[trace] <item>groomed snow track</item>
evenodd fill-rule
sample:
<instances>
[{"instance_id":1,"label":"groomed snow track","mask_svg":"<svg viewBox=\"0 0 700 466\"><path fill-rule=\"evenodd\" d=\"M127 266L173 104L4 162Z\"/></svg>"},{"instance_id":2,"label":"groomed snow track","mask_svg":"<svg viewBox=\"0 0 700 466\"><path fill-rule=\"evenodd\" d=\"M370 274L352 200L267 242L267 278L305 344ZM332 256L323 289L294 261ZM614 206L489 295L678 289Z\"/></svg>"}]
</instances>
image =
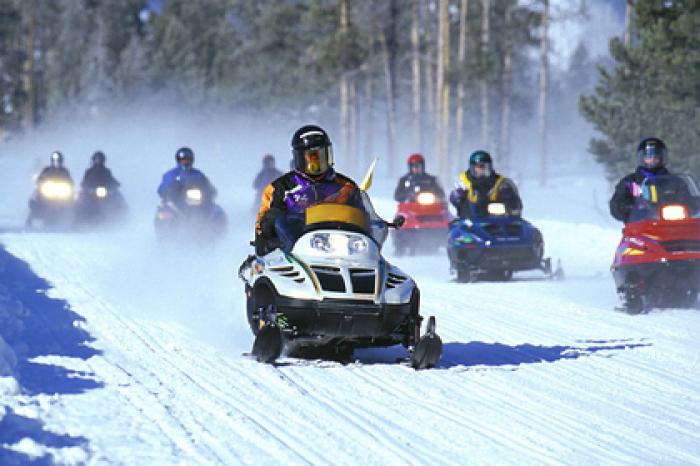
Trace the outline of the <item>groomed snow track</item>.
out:
<instances>
[{"instance_id":1,"label":"groomed snow track","mask_svg":"<svg viewBox=\"0 0 700 466\"><path fill-rule=\"evenodd\" d=\"M8 252L29 263L35 273L54 284L49 296L66 300L72 311L86 319L79 325L91 335L95 354L88 358L45 355L36 361L65 367L95 382L94 387L74 394L5 396L0 404L22 413L34 406L47 431L84 438L83 455L62 455L60 446L49 450L58 463L131 464L700 464L700 355L697 350L700 316L697 309L657 311L644 316L630 316L612 311L618 302L606 268L618 231L595 229L590 250L578 256L572 238L581 232L578 225L540 221L550 250L564 257L567 279L562 282L539 280L536 274L518 277L511 283L450 283L446 258L439 256L396 260L421 286L423 315L436 315L446 350L437 369L417 372L394 361L406 355L400 348L356 351L354 364L284 359L276 366L259 364L241 355L252 343L245 320L242 291L234 272L247 250L232 245L245 244L242 236L217 247L177 255L155 245L151 236L128 232L99 235L3 234L0 238ZM0 448L28 454L21 446L4 444Z\"/></svg>"}]
</instances>

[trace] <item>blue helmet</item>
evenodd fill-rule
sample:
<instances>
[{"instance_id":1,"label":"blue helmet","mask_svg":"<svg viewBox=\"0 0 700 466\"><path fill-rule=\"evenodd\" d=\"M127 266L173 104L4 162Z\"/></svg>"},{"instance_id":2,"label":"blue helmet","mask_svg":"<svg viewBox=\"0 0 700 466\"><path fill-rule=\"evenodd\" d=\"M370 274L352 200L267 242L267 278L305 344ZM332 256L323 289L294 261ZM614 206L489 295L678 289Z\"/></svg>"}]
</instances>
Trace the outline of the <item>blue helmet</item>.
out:
<instances>
[{"instance_id":1,"label":"blue helmet","mask_svg":"<svg viewBox=\"0 0 700 466\"><path fill-rule=\"evenodd\" d=\"M175 156L177 164L182 167L188 169L192 167L194 162L194 152L188 147L182 147L178 149Z\"/></svg>"}]
</instances>

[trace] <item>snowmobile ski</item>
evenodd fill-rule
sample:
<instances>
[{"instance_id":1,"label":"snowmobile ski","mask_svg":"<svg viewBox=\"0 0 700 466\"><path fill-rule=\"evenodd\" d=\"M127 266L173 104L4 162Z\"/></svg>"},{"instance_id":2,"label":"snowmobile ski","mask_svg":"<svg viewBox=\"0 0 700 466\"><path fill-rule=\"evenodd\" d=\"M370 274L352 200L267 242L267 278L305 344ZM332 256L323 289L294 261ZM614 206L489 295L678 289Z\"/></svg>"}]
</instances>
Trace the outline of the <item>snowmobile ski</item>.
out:
<instances>
[{"instance_id":1,"label":"snowmobile ski","mask_svg":"<svg viewBox=\"0 0 700 466\"><path fill-rule=\"evenodd\" d=\"M442 352L442 339L435 333L436 321L434 316L430 316L427 323L426 332L416 345L411 356L411 365L415 370L420 370L434 367L440 359Z\"/></svg>"}]
</instances>

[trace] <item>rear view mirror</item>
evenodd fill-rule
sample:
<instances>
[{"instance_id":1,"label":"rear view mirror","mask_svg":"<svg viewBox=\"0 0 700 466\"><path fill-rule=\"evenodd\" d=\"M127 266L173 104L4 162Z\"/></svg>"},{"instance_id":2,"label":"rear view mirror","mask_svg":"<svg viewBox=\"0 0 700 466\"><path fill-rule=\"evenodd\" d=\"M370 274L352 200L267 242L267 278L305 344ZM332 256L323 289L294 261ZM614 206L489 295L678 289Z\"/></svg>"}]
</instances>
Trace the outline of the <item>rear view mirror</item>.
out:
<instances>
[{"instance_id":1,"label":"rear view mirror","mask_svg":"<svg viewBox=\"0 0 700 466\"><path fill-rule=\"evenodd\" d=\"M401 215L397 215L394 219L392 223L388 223L388 226L392 228L399 229L404 225L405 221L405 217Z\"/></svg>"}]
</instances>

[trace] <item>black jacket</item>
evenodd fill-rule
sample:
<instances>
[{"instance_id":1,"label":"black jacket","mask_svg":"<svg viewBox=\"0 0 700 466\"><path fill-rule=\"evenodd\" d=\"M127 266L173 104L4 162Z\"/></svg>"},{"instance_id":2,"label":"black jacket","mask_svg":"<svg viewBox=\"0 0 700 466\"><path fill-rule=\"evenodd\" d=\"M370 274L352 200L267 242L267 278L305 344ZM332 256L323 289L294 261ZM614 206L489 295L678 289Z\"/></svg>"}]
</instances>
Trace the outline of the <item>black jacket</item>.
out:
<instances>
[{"instance_id":1,"label":"black jacket","mask_svg":"<svg viewBox=\"0 0 700 466\"><path fill-rule=\"evenodd\" d=\"M415 174L409 173L400 178L394 193L394 199L398 202L413 202L417 193L422 192L432 192L440 199L444 199L444 192L436 177L426 173L420 174Z\"/></svg>"},{"instance_id":2,"label":"black jacket","mask_svg":"<svg viewBox=\"0 0 700 466\"><path fill-rule=\"evenodd\" d=\"M63 179L71 182L72 184L72 179L69 172L66 168L62 167L56 167L48 166L43 169L40 174L37 180L37 184L40 183L46 179L49 178Z\"/></svg>"},{"instance_id":3,"label":"black jacket","mask_svg":"<svg viewBox=\"0 0 700 466\"><path fill-rule=\"evenodd\" d=\"M306 208L319 202L344 204L362 208L362 200L359 188L351 179L331 169L319 179L313 179L293 171L287 173L276 179L266 187L262 195L261 207L256 220L256 253L260 256L277 246L277 234L275 225L278 218L287 212L302 213Z\"/></svg>"},{"instance_id":4,"label":"black jacket","mask_svg":"<svg viewBox=\"0 0 700 466\"><path fill-rule=\"evenodd\" d=\"M120 184L113 176L110 170L104 166L94 165L86 170L80 186L84 189L92 189L103 186L109 189L119 188Z\"/></svg>"},{"instance_id":5,"label":"black jacket","mask_svg":"<svg viewBox=\"0 0 700 466\"><path fill-rule=\"evenodd\" d=\"M514 183L510 179L503 177L495 172L487 178L475 178L467 171L461 175L466 175L469 187L460 176L459 186L450 194L450 201L455 207L460 218L482 218L487 216L487 207L490 202L499 202L505 204L506 208L511 215L519 216L523 207L522 202Z\"/></svg>"},{"instance_id":6,"label":"black jacket","mask_svg":"<svg viewBox=\"0 0 700 466\"><path fill-rule=\"evenodd\" d=\"M651 176L658 176L670 174L665 167L660 167L653 171L644 169L640 166L634 172L622 178L617 184L614 192L609 202L610 213L616 219L626 223L635 200L631 190L634 183L641 185L645 179Z\"/></svg>"}]
</instances>

